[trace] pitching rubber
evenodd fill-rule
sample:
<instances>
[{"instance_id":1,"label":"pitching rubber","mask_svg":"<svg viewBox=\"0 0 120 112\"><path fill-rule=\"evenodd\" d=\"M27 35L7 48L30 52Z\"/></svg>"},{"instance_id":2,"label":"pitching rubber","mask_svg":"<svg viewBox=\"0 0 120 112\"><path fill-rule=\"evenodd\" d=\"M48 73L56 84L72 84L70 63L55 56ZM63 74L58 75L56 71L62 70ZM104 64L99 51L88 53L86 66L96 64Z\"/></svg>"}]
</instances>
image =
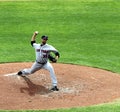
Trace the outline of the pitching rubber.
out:
<instances>
[{"instance_id":1,"label":"pitching rubber","mask_svg":"<svg viewBox=\"0 0 120 112\"><path fill-rule=\"evenodd\" d=\"M17 75L17 71L16 73L5 74L4 76L13 76Z\"/></svg>"}]
</instances>

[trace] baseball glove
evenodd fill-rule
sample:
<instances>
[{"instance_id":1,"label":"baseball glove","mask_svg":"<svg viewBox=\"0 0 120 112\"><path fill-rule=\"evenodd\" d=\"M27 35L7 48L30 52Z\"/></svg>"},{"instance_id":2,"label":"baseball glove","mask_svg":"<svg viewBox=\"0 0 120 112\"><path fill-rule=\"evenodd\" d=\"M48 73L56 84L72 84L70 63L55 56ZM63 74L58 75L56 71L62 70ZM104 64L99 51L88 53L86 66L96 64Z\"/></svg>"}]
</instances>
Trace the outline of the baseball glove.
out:
<instances>
[{"instance_id":1,"label":"baseball glove","mask_svg":"<svg viewBox=\"0 0 120 112\"><path fill-rule=\"evenodd\" d=\"M50 53L48 57L48 58L51 62L56 63L57 61L54 56L53 57Z\"/></svg>"}]
</instances>

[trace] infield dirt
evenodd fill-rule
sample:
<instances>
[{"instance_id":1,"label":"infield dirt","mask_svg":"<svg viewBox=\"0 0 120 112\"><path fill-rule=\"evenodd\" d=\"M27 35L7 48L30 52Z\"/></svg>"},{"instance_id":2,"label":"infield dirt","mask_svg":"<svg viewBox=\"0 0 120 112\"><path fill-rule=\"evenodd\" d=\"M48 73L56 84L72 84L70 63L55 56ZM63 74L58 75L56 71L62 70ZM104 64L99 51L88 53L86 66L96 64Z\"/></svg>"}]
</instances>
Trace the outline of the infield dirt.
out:
<instances>
[{"instance_id":1,"label":"infield dirt","mask_svg":"<svg viewBox=\"0 0 120 112\"><path fill-rule=\"evenodd\" d=\"M58 86L60 90L59 92L50 92L49 89L51 86L51 81L50 76L48 71L44 70L40 70L33 74L26 77L22 78L15 76L4 76L4 74L7 74L16 72L24 68L28 68L31 67L32 63L6 63L4 64L0 64L0 109L10 110L33 109L47 109L64 108L75 107L84 106L88 106L103 103L110 102L118 98L120 98L120 75L112 72L99 69L95 68L88 67L75 65L65 64L52 64L55 70L58 81Z\"/></svg>"}]
</instances>

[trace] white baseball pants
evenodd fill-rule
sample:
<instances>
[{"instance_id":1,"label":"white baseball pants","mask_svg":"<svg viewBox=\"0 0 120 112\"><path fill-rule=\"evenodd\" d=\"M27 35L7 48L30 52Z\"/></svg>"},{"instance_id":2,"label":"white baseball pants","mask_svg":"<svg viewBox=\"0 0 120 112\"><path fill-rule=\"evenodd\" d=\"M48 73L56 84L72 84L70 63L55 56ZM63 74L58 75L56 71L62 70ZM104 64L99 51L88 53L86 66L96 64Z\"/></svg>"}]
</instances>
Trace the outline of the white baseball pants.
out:
<instances>
[{"instance_id":1,"label":"white baseball pants","mask_svg":"<svg viewBox=\"0 0 120 112\"><path fill-rule=\"evenodd\" d=\"M27 75L32 74L37 71L41 69L45 69L49 71L50 73L50 75L52 83L53 86L57 86L57 81L53 67L49 61L45 64L40 64L35 61L31 68L27 69L23 69L22 72L22 74Z\"/></svg>"}]
</instances>

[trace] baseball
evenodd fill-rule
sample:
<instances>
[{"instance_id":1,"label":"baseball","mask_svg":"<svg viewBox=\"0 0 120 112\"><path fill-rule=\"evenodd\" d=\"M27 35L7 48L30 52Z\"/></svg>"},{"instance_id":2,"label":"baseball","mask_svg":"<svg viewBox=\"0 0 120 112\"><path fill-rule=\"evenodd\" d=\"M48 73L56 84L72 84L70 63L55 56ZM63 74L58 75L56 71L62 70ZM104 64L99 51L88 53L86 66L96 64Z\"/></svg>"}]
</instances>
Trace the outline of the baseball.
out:
<instances>
[{"instance_id":1,"label":"baseball","mask_svg":"<svg viewBox=\"0 0 120 112\"><path fill-rule=\"evenodd\" d=\"M40 32L36 31L34 32L37 34Z\"/></svg>"}]
</instances>

